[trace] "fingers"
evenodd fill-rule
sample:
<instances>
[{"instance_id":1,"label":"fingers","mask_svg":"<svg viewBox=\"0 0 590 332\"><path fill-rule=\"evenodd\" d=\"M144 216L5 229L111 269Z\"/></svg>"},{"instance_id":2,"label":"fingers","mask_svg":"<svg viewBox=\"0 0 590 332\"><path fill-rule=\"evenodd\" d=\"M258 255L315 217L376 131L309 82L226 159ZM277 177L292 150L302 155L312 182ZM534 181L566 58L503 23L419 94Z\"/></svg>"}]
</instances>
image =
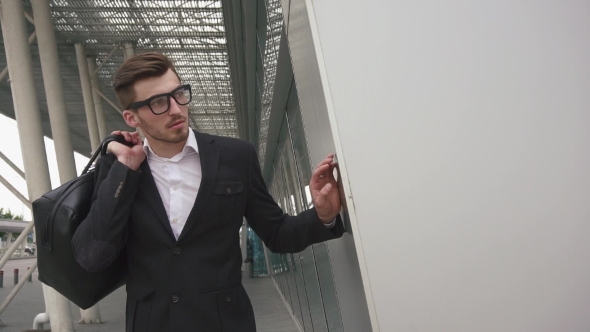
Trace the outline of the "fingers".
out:
<instances>
[{"instance_id":1,"label":"fingers","mask_svg":"<svg viewBox=\"0 0 590 332\"><path fill-rule=\"evenodd\" d=\"M112 154L118 155L120 150L123 146L123 145L117 142L113 141L111 141L107 146L107 153L114 153Z\"/></svg>"},{"instance_id":2,"label":"fingers","mask_svg":"<svg viewBox=\"0 0 590 332\"><path fill-rule=\"evenodd\" d=\"M333 161L334 155L335 154L331 153L323 160L317 165L317 168L325 164L331 164Z\"/></svg>"},{"instance_id":3,"label":"fingers","mask_svg":"<svg viewBox=\"0 0 590 332\"><path fill-rule=\"evenodd\" d=\"M316 183L324 179L328 176L329 176L327 172L330 168L330 164L323 164L325 165L318 166L312 175L312 182Z\"/></svg>"},{"instance_id":4,"label":"fingers","mask_svg":"<svg viewBox=\"0 0 590 332\"><path fill-rule=\"evenodd\" d=\"M328 184L324 185L317 195L314 198L314 205L318 208L322 208L327 204L328 200L328 196L330 192L331 192L333 187L331 183L326 183Z\"/></svg>"},{"instance_id":5,"label":"fingers","mask_svg":"<svg viewBox=\"0 0 590 332\"><path fill-rule=\"evenodd\" d=\"M123 136L127 142L131 142L135 145L139 144L141 141L140 137L138 132L131 132L116 130L118 131L114 131L110 134L115 135Z\"/></svg>"}]
</instances>

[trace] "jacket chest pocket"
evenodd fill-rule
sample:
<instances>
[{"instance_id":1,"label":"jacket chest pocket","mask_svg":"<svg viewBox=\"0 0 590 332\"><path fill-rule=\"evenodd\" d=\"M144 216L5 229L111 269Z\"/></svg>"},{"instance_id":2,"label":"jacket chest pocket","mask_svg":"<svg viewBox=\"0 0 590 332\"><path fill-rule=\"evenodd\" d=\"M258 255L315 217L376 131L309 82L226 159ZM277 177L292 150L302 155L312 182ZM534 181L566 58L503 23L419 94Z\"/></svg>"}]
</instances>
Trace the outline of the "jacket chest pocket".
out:
<instances>
[{"instance_id":1,"label":"jacket chest pocket","mask_svg":"<svg viewBox=\"0 0 590 332\"><path fill-rule=\"evenodd\" d=\"M217 195L219 202L219 216L222 221L230 221L232 218L241 217L240 213L241 200L243 200L243 184L241 181L221 180L215 183L213 194Z\"/></svg>"}]
</instances>

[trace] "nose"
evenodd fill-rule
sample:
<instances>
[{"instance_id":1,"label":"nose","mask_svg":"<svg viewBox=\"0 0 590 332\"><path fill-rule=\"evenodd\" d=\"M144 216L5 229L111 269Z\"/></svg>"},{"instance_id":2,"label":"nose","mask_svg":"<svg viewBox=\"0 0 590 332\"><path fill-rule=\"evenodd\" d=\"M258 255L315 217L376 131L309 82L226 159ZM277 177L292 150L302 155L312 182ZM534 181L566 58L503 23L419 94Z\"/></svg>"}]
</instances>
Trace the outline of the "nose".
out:
<instances>
[{"instance_id":1,"label":"nose","mask_svg":"<svg viewBox=\"0 0 590 332\"><path fill-rule=\"evenodd\" d=\"M181 114L181 111L180 107L174 98L169 98L170 102L170 105L168 113L171 115L174 115Z\"/></svg>"}]
</instances>

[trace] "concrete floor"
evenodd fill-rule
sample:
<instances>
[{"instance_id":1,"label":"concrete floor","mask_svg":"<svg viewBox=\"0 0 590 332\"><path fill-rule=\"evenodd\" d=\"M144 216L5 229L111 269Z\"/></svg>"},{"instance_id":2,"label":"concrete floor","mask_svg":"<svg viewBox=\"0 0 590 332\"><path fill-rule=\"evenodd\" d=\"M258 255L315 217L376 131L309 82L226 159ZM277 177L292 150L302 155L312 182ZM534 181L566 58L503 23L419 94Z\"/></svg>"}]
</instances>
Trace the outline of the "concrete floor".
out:
<instances>
[{"instance_id":1,"label":"concrete floor","mask_svg":"<svg viewBox=\"0 0 590 332\"><path fill-rule=\"evenodd\" d=\"M295 332L299 331L286 306L270 278L244 279L243 284L252 302L256 318L258 332ZM33 318L39 313L44 312L44 306L41 283L37 279L37 273L35 272L31 283L27 282L0 318L3 324L0 328L0 332L20 332L32 328ZM107 297L100 304L100 310L103 324L95 325L81 325L77 324L79 317L79 309L72 305L72 312L76 331L89 332L124 331L124 324L125 320L124 311L126 293L123 287ZM4 288L0 288L0 302L5 299L13 287L13 268L19 268L21 275L33 261L32 259L10 260L4 268Z\"/></svg>"}]
</instances>

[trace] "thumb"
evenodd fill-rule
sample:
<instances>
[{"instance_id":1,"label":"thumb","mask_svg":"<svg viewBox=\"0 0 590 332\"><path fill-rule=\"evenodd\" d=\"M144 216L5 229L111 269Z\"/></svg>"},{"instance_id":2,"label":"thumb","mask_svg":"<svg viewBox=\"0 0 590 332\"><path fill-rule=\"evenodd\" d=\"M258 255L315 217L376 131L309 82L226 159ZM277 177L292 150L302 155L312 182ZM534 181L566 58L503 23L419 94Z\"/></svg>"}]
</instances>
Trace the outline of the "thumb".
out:
<instances>
[{"instance_id":1,"label":"thumb","mask_svg":"<svg viewBox=\"0 0 590 332\"><path fill-rule=\"evenodd\" d=\"M329 183L322 188L317 196L316 196L314 204L315 206L320 208L326 205L327 201L327 197L333 186Z\"/></svg>"},{"instance_id":2,"label":"thumb","mask_svg":"<svg viewBox=\"0 0 590 332\"><path fill-rule=\"evenodd\" d=\"M321 189L320 194L323 196L327 196L333 188L331 183L328 183Z\"/></svg>"}]
</instances>

